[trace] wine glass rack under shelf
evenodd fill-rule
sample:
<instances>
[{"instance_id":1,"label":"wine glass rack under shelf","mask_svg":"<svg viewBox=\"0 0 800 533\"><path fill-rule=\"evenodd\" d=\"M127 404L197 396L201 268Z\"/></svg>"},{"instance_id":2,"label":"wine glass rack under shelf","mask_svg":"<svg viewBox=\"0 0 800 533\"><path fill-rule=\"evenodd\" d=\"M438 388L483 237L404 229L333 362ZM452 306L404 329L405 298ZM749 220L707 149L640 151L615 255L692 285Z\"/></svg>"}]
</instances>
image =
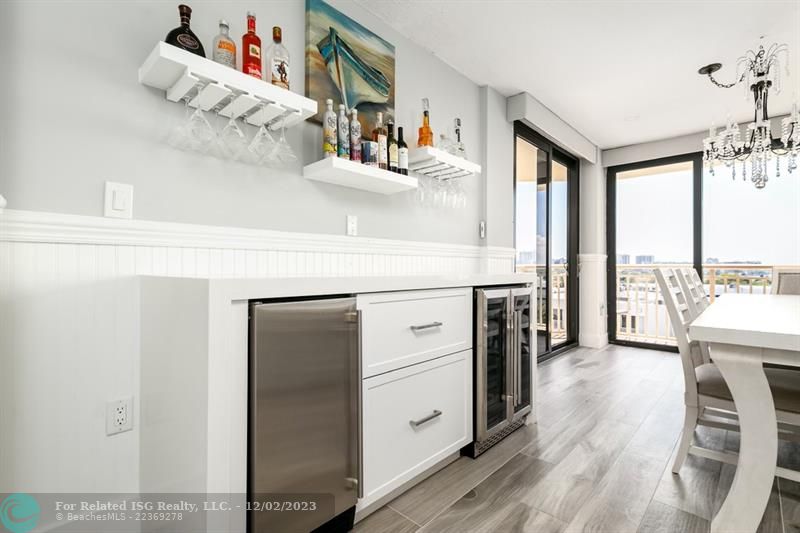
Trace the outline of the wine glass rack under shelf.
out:
<instances>
[{"instance_id":1,"label":"wine glass rack under shelf","mask_svg":"<svg viewBox=\"0 0 800 533\"><path fill-rule=\"evenodd\" d=\"M414 172L428 177L442 179L442 180L466 177L475 174L481 173L481 166L471 162L463 158L433 147L425 146L411 149L409 152L409 169Z\"/></svg>"},{"instance_id":2,"label":"wine glass rack under shelf","mask_svg":"<svg viewBox=\"0 0 800 533\"><path fill-rule=\"evenodd\" d=\"M284 124L288 127L298 124L317 113L317 102L298 94L245 74L237 70L212 61L163 42L159 42L139 69L139 80L142 84L166 91L167 100L177 102L188 99L188 104L193 107L199 107L205 111L214 109L226 117L244 117L247 123L258 126L265 123L273 130Z\"/></svg>"}]
</instances>

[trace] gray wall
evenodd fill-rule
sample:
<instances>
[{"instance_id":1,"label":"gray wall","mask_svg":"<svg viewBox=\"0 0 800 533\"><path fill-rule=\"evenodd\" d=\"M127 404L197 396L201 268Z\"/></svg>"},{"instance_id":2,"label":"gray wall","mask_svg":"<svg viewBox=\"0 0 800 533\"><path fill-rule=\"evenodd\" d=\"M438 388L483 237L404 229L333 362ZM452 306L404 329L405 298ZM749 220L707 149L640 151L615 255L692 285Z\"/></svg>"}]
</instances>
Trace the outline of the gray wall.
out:
<instances>
[{"instance_id":1,"label":"gray wall","mask_svg":"<svg viewBox=\"0 0 800 533\"><path fill-rule=\"evenodd\" d=\"M178 151L162 143L170 124L182 117L182 106L165 100L164 93L138 84L137 69L156 43L178 24L177 2L47 1L26 2L4 0L0 5L0 37L7 53L0 55L2 116L0 123L0 191L8 200L8 208L101 216L105 180L134 184L134 218L140 219L322 233L344 233L347 213L359 216L359 235L411 240L476 244L483 207L481 175L467 178L468 206L465 210L423 209L413 203L413 192L387 197L302 179L302 165L320 159L321 129L311 122L290 131L289 140L299 152L301 162L283 171L259 168ZM454 116L461 116L470 159L482 164L483 144L478 87L429 53L407 40L350 1L330 2L396 46L396 124L405 126L410 143L415 143L422 97L430 97L434 132L449 131ZM291 86L301 93L304 86L305 7L303 0L228 2L219 0L195 2L192 26L208 50L221 16L231 23L231 35L238 41L245 28L245 13L249 8L257 12L259 34L267 41L273 25L280 25L292 59Z\"/></svg>"}]
</instances>

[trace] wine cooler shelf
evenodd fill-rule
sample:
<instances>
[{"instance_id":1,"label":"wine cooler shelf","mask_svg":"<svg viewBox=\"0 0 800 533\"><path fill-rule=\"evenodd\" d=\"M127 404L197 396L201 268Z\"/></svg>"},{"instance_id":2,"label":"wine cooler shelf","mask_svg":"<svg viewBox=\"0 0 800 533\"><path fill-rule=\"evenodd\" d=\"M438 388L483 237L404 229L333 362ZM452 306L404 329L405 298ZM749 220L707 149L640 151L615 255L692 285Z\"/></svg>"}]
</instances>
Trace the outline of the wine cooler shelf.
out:
<instances>
[{"instance_id":1,"label":"wine cooler shelf","mask_svg":"<svg viewBox=\"0 0 800 533\"><path fill-rule=\"evenodd\" d=\"M266 123L270 129L277 129L284 125L288 127L298 124L317 113L317 104L314 100L255 78L233 69L165 43L159 42L139 69L139 80L142 84L166 91L167 99L176 103L189 98L188 104L192 107L199 107L205 111L218 108L221 115L236 118L244 116L247 123L258 126Z\"/></svg>"}]
</instances>

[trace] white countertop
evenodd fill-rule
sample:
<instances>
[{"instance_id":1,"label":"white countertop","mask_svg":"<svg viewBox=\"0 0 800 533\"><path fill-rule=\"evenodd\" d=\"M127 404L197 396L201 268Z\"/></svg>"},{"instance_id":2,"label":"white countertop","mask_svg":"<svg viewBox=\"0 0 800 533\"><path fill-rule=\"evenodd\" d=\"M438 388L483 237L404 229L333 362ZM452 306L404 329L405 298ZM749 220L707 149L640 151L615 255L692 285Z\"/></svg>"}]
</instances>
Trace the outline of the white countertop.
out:
<instances>
[{"instance_id":1,"label":"white countertop","mask_svg":"<svg viewBox=\"0 0 800 533\"><path fill-rule=\"evenodd\" d=\"M379 292L444 288L493 286L519 284L536 284L537 274L482 274L458 276L398 276L299 278L264 278L222 279L170 278L180 283L207 284L210 291L226 300L243 300L300 296L360 294Z\"/></svg>"},{"instance_id":2,"label":"white countertop","mask_svg":"<svg viewBox=\"0 0 800 533\"><path fill-rule=\"evenodd\" d=\"M721 296L698 316L690 326L690 337L694 340L751 346L784 350L800 351L800 296L783 295L737 294L726 294Z\"/></svg>"}]
</instances>

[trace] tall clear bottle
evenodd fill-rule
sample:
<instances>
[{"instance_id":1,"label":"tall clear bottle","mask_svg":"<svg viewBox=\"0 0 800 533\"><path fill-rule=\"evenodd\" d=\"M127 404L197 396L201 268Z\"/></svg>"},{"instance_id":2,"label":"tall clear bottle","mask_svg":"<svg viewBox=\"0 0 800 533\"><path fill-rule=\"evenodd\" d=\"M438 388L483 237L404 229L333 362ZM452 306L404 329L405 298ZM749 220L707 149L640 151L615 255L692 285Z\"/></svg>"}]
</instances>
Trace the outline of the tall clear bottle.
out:
<instances>
[{"instance_id":1,"label":"tall clear bottle","mask_svg":"<svg viewBox=\"0 0 800 533\"><path fill-rule=\"evenodd\" d=\"M336 157L337 153L337 117L333 110L333 103L332 99L327 99L326 102L327 109L323 115L323 147L324 157Z\"/></svg>"},{"instance_id":2,"label":"tall clear bottle","mask_svg":"<svg viewBox=\"0 0 800 533\"><path fill-rule=\"evenodd\" d=\"M417 146L434 146L434 141L433 132L430 126L429 106L429 102L427 98L422 98L423 112L423 123L418 132L418 142Z\"/></svg>"},{"instance_id":3,"label":"tall clear bottle","mask_svg":"<svg viewBox=\"0 0 800 533\"><path fill-rule=\"evenodd\" d=\"M267 51L266 58L266 64L267 80L274 85L281 87L285 89L289 89L289 53L286 47L282 43L282 32L280 27L276 26L273 29L273 42Z\"/></svg>"},{"instance_id":4,"label":"tall clear bottle","mask_svg":"<svg viewBox=\"0 0 800 533\"><path fill-rule=\"evenodd\" d=\"M215 62L228 66L232 68L236 68L236 45L229 35L229 26L226 20L222 19L219 22L219 28L220 32L214 39L213 43L212 58Z\"/></svg>"},{"instance_id":5,"label":"tall clear bottle","mask_svg":"<svg viewBox=\"0 0 800 533\"><path fill-rule=\"evenodd\" d=\"M357 116L357 109L353 108L351 111L350 126L350 159L353 161L361 162L361 146L362 128Z\"/></svg>"},{"instance_id":6,"label":"tall clear bottle","mask_svg":"<svg viewBox=\"0 0 800 533\"><path fill-rule=\"evenodd\" d=\"M377 112L377 118L376 125L372 132L372 140L378 144L378 166L382 169L388 169L387 135L387 131L383 124L383 112Z\"/></svg>"},{"instance_id":7,"label":"tall clear bottle","mask_svg":"<svg viewBox=\"0 0 800 533\"><path fill-rule=\"evenodd\" d=\"M455 118L454 123L454 131L455 137L453 153L458 156L466 159L467 157L465 146L461 139L461 118Z\"/></svg>"},{"instance_id":8,"label":"tall clear bottle","mask_svg":"<svg viewBox=\"0 0 800 533\"><path fill-rule=\"evenodd\" d=\"M350 133L349 120L348 120L344 104L339 104L339 113L337 122L338 138L338 142L337 151L338 157L345 159L350 159Z\"/></svg>"}]
</instances>

